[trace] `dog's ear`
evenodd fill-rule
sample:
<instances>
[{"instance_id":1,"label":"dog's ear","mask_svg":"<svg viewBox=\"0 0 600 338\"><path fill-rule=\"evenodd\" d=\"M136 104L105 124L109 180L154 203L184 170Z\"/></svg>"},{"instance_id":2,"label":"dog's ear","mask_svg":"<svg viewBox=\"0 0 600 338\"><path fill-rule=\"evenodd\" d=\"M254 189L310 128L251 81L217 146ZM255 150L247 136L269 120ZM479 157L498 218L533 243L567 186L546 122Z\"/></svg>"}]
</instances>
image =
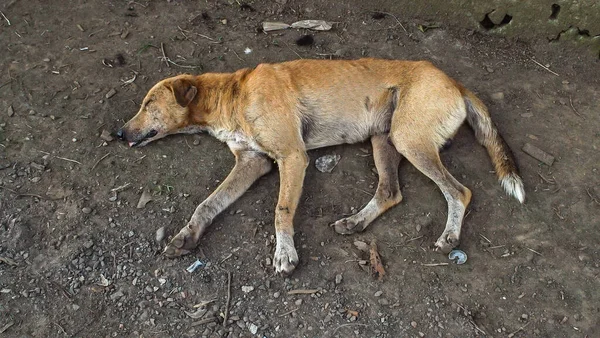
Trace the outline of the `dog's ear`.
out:
<instances>
[{"instance_id":1,"label":"dog's ear","mask_svg":"<svg viewBox=\"0 0 600 338\"><path fill-rule=\"evenodd\" d=\"M190 80L186 79L176 79L171 84L171 89L176 100L179 105L183 107L187 107L193 100L196 97L198 90Z\"/></svg>"}]
</instances>

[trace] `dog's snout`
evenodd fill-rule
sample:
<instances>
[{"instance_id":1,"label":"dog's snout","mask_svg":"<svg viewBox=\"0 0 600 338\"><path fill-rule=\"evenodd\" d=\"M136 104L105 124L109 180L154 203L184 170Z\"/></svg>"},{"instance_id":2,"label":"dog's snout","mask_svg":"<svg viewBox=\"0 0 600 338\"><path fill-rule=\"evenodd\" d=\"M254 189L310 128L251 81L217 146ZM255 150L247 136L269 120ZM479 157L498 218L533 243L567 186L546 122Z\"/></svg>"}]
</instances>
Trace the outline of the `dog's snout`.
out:
<instances>
[{"instance_id":1,"label":"dog's snout","mask_svg":"<svg viewBox=\"0 0 600 338\"><path fill-rule=\"evenodd\" d=\"M123 129L122 128L117 131L116 135L120 140L124 140L125 138L125 134Z\"/></svg>"}]
</instances>

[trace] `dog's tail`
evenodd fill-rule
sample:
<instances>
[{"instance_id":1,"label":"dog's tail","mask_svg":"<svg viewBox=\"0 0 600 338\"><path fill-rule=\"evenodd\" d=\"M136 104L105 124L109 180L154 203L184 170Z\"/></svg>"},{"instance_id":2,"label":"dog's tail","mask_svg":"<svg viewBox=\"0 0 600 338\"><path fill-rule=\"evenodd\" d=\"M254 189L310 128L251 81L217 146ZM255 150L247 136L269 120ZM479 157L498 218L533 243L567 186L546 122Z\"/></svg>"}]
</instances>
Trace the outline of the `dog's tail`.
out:
<instances>
[{"instance_id":1,"label":"dog's tail","mask_svg":"<svg viewBox=\"0 0 600 338\"><path fill-rule=\"evenodd\" d=\"M466 105L467 115L467 120L474 132L477 139L487 150L493 164L501 185L508 194L518 199L520 203L524 202L525 196L524 185L522 180L512 152L509 147L496 128L484 103L471 92L463 87L460 89Z\"/></svg>"}]
</instances>

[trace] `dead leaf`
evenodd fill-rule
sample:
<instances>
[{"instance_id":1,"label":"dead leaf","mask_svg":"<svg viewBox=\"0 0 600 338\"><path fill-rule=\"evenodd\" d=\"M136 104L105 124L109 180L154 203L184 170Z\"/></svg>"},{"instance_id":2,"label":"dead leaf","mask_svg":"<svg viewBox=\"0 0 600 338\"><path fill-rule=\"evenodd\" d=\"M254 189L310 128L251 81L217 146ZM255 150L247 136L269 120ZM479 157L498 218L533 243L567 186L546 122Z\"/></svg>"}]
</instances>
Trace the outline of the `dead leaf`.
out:
<instances>
[{"instance_id":1,"label":"dead leaf","mask_svg":"<svg viewBox=\"0 0 600 338\"><path fill-rule=\"evenodd\" d=\"M377 249L377 245L375 240L373 240L370 245L370 258L371 268L372 274L376 276L380 281L382 280L384 275L385 275L385 270L382 264L382 261Z\"/></svg>"}]
</instances>

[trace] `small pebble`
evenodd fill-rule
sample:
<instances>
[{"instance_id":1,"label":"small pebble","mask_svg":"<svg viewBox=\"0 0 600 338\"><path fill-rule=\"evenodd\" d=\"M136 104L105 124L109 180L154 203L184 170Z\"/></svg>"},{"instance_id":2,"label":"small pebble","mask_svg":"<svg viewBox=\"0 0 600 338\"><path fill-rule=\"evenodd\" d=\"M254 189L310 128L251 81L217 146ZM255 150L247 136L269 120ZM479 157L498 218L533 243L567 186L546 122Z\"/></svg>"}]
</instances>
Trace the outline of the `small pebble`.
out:
<instances>
[{"instance_id":1,"label":"small pebble","mask_svg":"<svg viewBox=\"0 0 600 338\"><path fill-rule=\"evenodd\" d=\"M414 329L415 328L417 327L417 322L413 321L412 320L411 325Z\"/></svg>"},{"instance_id":2,"label":"small pebble","mask_svg":"<svg viewBox=\"0 0 600 338\"><path fill-rule=\"evenodd\" d=\"M337 274L335 277L335 284L337 285L341 284L341 283L343 279L343 275L341 274Z\"/></svg>"},{"instance_id":3,"label":"small pebble","mask_svg":"<svg viewBox=\"0 0 600 338\"><path fill-rule=\"evenodd\" d=\"M382 291L378 291L374 294L375 297L379 297L384 293Z\"/></svg>"},{"instance_id":4,"label":"small pebble","mask_svg":"<svg viewBox=\"0 0 600 338\"><path fill-rule=\"evenodd\" d=\"M105 94L105 98L108 99L114 96L117 92L113 87L112 89L111 89Z\"/></svg>"},{"instance_id":5,"label":"small pebble","mask_svg":"<svg viewBox=\"0 0 600 338\"><path fill-rule=\"evenodd\" d=\"M280 292L275 292L273 295L273 297L277 299L278 298L280 297Z\"/></svg>"},{"instance_id":6,"label":"small pebble","mask_svg":"<svg viewBox=\"0 0 600 338\"><path fill-rule=\"evenodd\" d=\"M92 209L88 207L84 207L83 209L82 207L82 212L85 214L90 214L92 211Z\"/></svg>"},{"instance_id":7,"label":"small pebble","mask_svg":"<svg viewBox=\"0 0 600 338\"><path fill-rule=\"evenodd\" d=\"M160 242L159 243L165 238L166 232L165 226L163 226L156 230L156 238L155 236L156 242Z\"/></svg>"}]
</instances>

